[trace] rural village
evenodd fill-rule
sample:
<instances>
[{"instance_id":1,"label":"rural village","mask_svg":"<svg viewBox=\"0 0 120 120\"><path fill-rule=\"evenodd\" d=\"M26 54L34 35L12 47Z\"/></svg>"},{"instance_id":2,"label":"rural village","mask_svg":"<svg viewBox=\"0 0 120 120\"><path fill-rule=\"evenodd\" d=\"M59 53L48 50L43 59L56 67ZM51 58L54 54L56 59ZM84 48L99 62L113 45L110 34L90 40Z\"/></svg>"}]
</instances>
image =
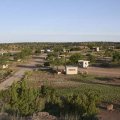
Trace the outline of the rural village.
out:
<instances>
[{"instance_id":1,"label":"rural village","mask_svg":"<svg viewBox=\"0 0 120 120\"><path fill-rule=\"evenodd\" d=\"M27 82L27 87L29 86L30 89L34 89L39 88L42 90L46 89L44 94L50 94L51 89L55 89L55 94L59 96L64 97L68 96L69 98L73 94L77 95L76 97L88 91L90 92L89 95L93 93L94 95L98 95L99 99L99 103L94 103L99 111L93 110L93 114L88 114L93 115L97 114L97 118L114 117L118 120L120 117L120 58L120 43L101 43L103 42L96 43L90 42L92 43L31 43L1 44L0 47L0 90L2 91L0 94L0 103L1 113L5 110L16 111L15 109L17 106L14 100L16 95L10 96L14 98L13 100L14 104L10 108L4 104L12 104L11 101L7 100L5 102L5 96L6 92L10 89L15 91L14 84L19 84L23 81ZM60 108L56 108L58 106L50 105L50 108L39 108L42 110L35 110L40 112L40 111L45 109L49 114L56 116L60 119L59 112ZM30 115L36 111L30 112L30 113L26 111L26 113L19 113L24 116ZM96 108L90 107L91 111ZM54 120L58 118L52 116ZM55 108L57 109L57 111L53 111ZM94 102L97 101L92 98ZM5 92L3 96L3 91ZM54 104L59 104L55 102ZM73 104L72 102L68 104ZM15 107L13 110L12 108ZM58 98L61 99L63 98Z\"/></svg>"}]
</instances>

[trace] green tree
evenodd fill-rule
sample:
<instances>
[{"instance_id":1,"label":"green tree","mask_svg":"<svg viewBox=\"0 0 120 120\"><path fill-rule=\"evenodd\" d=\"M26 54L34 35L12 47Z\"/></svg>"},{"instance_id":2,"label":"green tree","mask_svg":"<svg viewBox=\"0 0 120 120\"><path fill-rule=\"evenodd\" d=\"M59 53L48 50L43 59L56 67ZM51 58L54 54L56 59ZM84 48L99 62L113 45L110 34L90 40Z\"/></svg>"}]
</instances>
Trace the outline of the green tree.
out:
<instances>
[{"instance_id":1,"label":"green tree","mask_svg":"<svg viewBox=\"0 0 120 120\"><path fill-rule=\"evenodd\" d=\"M113 61L119 63L120 63L120 52L119 51L115 51L113 54Z\"/></svg>"},{"instance_id":2,"label":"green tree","mask_svg":"<svg viewBox=\"0 0 120 120\"><path fill-rule=\"evenodd\" d=\"M24 116L33 114L34 112L41 111L43 108L44 110L45 100L45 99L40 96L40 94L39 89L30 88L27 84L25 80L22 81L22 82L18 84L19 83L15 84L15 82L11 87L9 91L10 95L10 101L8 101L8 105L10 106L8 110L12 112L13 113L19 114Z\"/></svg>"},{"instance_id":3,"label":"green tree","mask_svg":"<svg viewBox=\"0 0 120 120\"><path fill-rule=\"evenodd\" d=\"M80 53L76 53L72 55L71 55L69 59L70 61L70 63L75 64L79 63L78 62L78 60L83 59L83 57Z\"/></svg>"},{"instance_id":4,"label":"green tree","mask_svg":"<svg viewBox=\"0 0 120 120\"><path fill-rule=\"evenodd\" d=\"M87 56L89 61L93 63L96 61L96 57L91 54L88 54Z\"/></svg>"}]
</instances>

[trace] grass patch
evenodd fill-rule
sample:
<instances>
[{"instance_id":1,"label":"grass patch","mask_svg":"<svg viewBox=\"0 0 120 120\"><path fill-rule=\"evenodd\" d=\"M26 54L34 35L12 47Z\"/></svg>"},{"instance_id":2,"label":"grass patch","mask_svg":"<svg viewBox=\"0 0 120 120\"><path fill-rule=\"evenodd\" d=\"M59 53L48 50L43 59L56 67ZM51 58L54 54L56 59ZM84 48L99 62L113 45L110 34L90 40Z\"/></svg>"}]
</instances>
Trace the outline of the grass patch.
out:
<instances>
[{"instance_id":1,"label":"grass patch","mask_svg":"<svg viewBox=\"0 0 120 120\"><path fill-rule=\"evenodd\" d=\"M58 89L56 87L56 92L59 94L64 96L67 95L75 93L78 94L82 94L89 91L93 91L99 95L101 97L102 101L113 102L120 102L120 87L111 86L105 85L101 85L87 84L81 84L83 85L79 85L81 86L76 88Z\"/></svg>"},{"instance_id":2,"label":"grass patch","mask_svg":"<svg viewBox=\"0 0 120 120\"><path fill-rule=\"evenodd\" d=\"M39 87L41 83L43 83L47 85L51 86L55 88L57 93L64 96L69 95L74 93L78 94L82 94L86 92L91 91L96 92L101 97L102 101L111 102L116 102L120 101L120 87L118 85L114 85L110 84L111 80L113 82L114 78L108 77L97 76L91 75L80 75L82 74L74 75L53 75L46 73L48 72L44 72L38 71L40 72L32 72L32 74L28 75L28 78L30 86ZM53 85L54 84L56 85Z\"/></svg>"}]
</instances>

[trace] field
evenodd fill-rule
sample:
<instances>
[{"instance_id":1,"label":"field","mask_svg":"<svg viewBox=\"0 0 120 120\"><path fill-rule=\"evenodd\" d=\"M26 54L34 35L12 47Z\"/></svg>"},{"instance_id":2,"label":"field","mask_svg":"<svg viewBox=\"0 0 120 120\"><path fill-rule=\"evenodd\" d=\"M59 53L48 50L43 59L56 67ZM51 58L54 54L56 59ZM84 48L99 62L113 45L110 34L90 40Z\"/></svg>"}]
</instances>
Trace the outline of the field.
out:
<instances>
[{"instance_id":1,"label":"field","mask_svg":"<svg viewBox=\"0 0 120 120\"><path fill-rule=\"evenodd\" d=\"M55 88L57 93L61 95L66 95L74 93L78 94L82 94L88 91L92 91L96 93L100 96L102 101L111 102L117 103L120 102L120 92L119 94L120 88L120 79L118 78L112 77L114 78L105 77L101 77L90 75L80 75L82 74L74 75L62 75L52 74L48 72L40 71L33 71L35 72L30 72L30 73L26 75L26 79L30 82L28 82L30 86L34 87L38 86L39 87L44 84L45 85L51 86Z\"/></svg>"}]
</instances>

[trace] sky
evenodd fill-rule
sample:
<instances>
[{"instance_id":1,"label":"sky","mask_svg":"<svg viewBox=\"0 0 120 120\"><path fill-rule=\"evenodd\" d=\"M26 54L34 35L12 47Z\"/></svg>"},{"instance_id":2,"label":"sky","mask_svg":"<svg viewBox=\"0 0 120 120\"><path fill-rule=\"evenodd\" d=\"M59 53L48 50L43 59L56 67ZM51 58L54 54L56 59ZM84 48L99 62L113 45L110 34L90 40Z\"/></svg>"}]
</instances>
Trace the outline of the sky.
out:
<instances>
[{"instance_id":1,"label":"sky","mask_svg":"<svg viewBox=\"0 0 120 120\"><path fill-rule=\"evenodd\" d=\"M120 0L0 0L0 43L11 42L71 42L92 41L116 41L120 42Z\"/></svg>"}]
</instances>

